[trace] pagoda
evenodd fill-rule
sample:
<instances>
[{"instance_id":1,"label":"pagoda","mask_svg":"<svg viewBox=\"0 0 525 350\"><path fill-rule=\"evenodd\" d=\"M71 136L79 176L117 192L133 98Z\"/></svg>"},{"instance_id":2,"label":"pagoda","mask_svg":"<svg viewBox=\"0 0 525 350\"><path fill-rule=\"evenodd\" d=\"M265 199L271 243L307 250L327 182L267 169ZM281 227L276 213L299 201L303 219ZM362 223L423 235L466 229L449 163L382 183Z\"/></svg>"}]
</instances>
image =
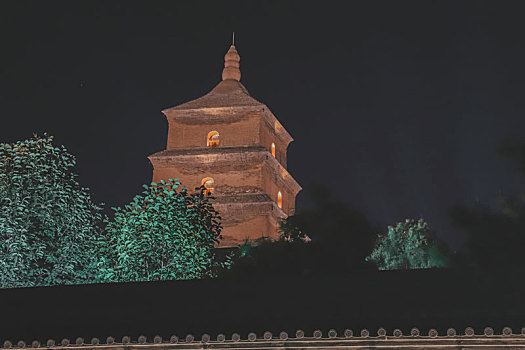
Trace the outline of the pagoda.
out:
<instances>
[{"instance_id":1,"label":"pagoda","mask_svg":"<svg viewBox=\"0 0 525 350\"><path fill-rule=\"evenodd\" d=\"M301 188L287 170L287 147L293 139L266 105L254 99L240 81L240 55L232 44L225 56L225 61L221 82L205 95L196 99L162 111L169 124L166 149L148 157L153 166L153 182L179 178L182 184L191 188L204 186L207 194L213 196L213 206L221 214L223 229L220 247L228 247L263 238L275 239L279 237L279 222L295 211L295 198Z\"/></svg>"}]
</instances>

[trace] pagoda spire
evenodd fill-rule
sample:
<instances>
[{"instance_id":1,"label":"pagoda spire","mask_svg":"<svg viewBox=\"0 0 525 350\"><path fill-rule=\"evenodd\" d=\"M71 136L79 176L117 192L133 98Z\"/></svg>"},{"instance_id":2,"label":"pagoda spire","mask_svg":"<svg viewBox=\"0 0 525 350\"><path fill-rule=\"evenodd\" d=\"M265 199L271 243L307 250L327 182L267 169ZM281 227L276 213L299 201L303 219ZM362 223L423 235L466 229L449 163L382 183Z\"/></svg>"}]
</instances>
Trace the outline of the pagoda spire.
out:
<instances>
[{"instance_id":1,"label":"pagoda spire","mask_svg":"<svg viewBox=\"0 0 525 350\"><path fill-rule=\"evenodd\" d=\"M225 56L225 61L224 68L222 74L222 80L233 80L240 81L241 75L239 67L240 67L240 57L233 42Z\"/></svg>"}]
</instances>

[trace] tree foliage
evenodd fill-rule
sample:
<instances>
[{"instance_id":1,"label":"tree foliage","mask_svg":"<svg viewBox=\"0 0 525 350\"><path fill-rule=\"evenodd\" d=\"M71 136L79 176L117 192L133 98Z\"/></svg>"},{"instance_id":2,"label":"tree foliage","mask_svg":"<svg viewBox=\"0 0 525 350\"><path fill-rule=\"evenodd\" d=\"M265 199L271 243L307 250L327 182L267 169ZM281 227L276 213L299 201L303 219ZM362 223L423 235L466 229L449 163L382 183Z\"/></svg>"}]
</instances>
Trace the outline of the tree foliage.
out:
<instances>
[{"instance_id":1,"label":"tree foliage","mask_svg":"<svg viewBox=\"0 0 525 350\"><path fill-rule=\"evenodd\" d=\"M468 232L466 259L473 266L485 270L491 270L505 268L523 268L525 264L523 257L523 247L525 247L525 192L513 194L500 195L496 204L492 208L486 204L479 204L471 208L458 206L453 209L452 218L457 225ZM521 174L525 176L525 142L517 142L507 141L499 149L500 154L511 160Z\"/></svg>"},{"instance_id":2,"label":"tree foliage","mask_svg":"<svg viewBox=\"0 0 525 350\"><path fill-rule=\"evenodd\" d=\"M312 185L307 189L313 204L312 208L299 210L281 223L281 239L274 242L266 240L258 242L251 246L246 243L237 253L237 258L232 266L231 270L225 273L241 275L310 274L346 273L353 270L368 268L369 264L365 260L373 245L376 229L371 225L363 214L332 197L328 190L322 185Z\"/></svg>"},{"instance_id":3,"label":"tree foliage","mask_svg":"<svg viewBox=\"0 0 525 350\"><path fill-rule=\"evenodd\" d=\"M439 244L437 240L433 239L428 224L422 219L416 221L412 219L408 219L404 222L398 223L395 227L389 226L387 235L379 236L372 252L367 259L374 262L380 270L411 269L420 269L436 267L443 267L447 265L447 257L444 251L444 247Z\"/></svg>"},{"instance_id":4,"label":"tree foliage","mask_svg":"<svg viewBox=\"0 0 525 350\"><path fill-rule=\"evenodd\" d=\"M145 190L134 198L131 203L122 208L114 208L114 216L112 220L106 220L106 234L100 245L99 279L103 281L140 281L202 278L211 274L214 261L213 248L219 241L221 229L220 217L207 196L203 194L202 187L199 191L189 194L186 187L179 190L180 184L176 179L144 186Z\"/></svg>"},{"instance_id":5,"label":"tree foliage","mask_svg":"<svg viewBox=\"0 0 525 350\"><path fill-rule=\"evenodd\" d=\"M51 136L35 137L11 144L0 144L0 286L4 288L77 283L88 280L91 276L93 257L98 231L98 224L101 220L100 207L93 203L88 189L81 187L73 170L77 160L63 147L55 147Z\"/></svg>"},{"instance_id":6,"label":"tree foliage","mask_svg":"<svg viewBox=\"0 0 525 350\"><path fill-rule=\"evenodd\" d=\"M341 202L332 196L328 189L321 185L311 185L308 191L314 205L313 209L302 209L282 222L281 227L283 239L296 242L311 240L312 246L322 254L317 257L321 260L317 263L331 265L330 269L345 270L362 266L373 245L376 229L361 212Z\"/></svg>"}]
</instances>

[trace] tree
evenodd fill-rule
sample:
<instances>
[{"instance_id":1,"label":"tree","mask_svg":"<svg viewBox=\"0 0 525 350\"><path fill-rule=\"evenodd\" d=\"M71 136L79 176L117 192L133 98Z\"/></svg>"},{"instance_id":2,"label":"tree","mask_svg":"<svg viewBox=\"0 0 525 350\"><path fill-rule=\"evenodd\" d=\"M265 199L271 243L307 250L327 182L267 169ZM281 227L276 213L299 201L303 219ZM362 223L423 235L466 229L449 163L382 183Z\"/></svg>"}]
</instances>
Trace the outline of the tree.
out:
<instances>
[{"instance_id":1,"label":"tree","mask_svg":"<svg viewBox=\"0 0 525 350\"><path fill-rule=\"evenodd\" d=\"M466 257L471 266L485 270L517 269L525 267L525 259L523 259L523 247L525 247L525 193L518 193L499 196L497 204L491 207L485 204L479 204L470 208L458 206L452 210L452 218L456 224L468 232L466 247ZM525 175L525 142L517 142L507 141L498 149L501 155L513 161L520 173Z\"/></svg>"},{"instance_id":2,"label":"tree","mask_svg":"<svg viewBox=\"0 0 525 350\"><path fill-rule=\"evenodd\" d=\"M327 188L321 185L311 185L308 191L314 205L314 209L302 209L282 222L281 229L284 239L297 242L311 239L312 244L320 254L318 264L323 264L331 269L340 270L346 270L358 267L363 267L364 262L373 245L376 228L372 226L363 214L359 211L346 205L333 197Z\"/></svg>"},{"instance_id":3,"label":"tree","mask_svg":"<svg viewBox=\"0 0 525 350\"><path fill-rule=\"evenodd\" d=\"M412 219L408 219L404 222L398 223L395 227L389 226L387 235L379 236L372 252L366 259L372 261L377 265L380 270L411 269L420 269L447 266L447 255L446 257L444 246L432 237L428 224L422 219L416 221Z\"/></svg>"},{"instance_id":4,"label":"tree","mask_svg":"<svg viewBox=\"0 0 525 350\"><path fill-rule=\"evenodd\" d=\"M290 216L281 223L282 238L277 241L261 240L253 245L245 244L237 252L230 270L224 273L231 275L240 275L244 276L258 274L274 275L311 274L347 273L353 270L368 268L371 264L366 262L365 258L372 249L376 230L368 221L363 214L332 197L328 190L322 185L312 185L307 189L314 205L309 209L303 209Z\"/></svg>"},{"instance_id":5,"label":"tree","mask_svg":"<svg viewBox=\"0 0 525 350\"><path fill-rule=\"evenodd\" d=\"M179 190L180 182L172 179L144 186L145 190L134 198L131 203L122 208L114 208L114 216L111 221L107 219L106 234L100 245L101 249L98 266L100 272L98 277L99 281L140 281L202 278L210 275L214 262L213 246L219 242L221 229L220 217L203 191L203 187L197 192L189 194L186 187Z\"/></svg>"},{"instance_id":6,"label":"tree","mask_svg":"<svg viewBox=\"0 0 525 350\"><path fill-rule=\"evenodd\" d=\"M88 188L81 187L73 170L76 163L75 157L67 152L64 146L57 147L53 145L53 137L49 136L39 137L35 135L33 138L11 144L0 144L0 284L1 288L35 286L41 286L87 282L91 276L94 249L101 217L101 208L92 201Z\"/></svg>"}]
</instances>

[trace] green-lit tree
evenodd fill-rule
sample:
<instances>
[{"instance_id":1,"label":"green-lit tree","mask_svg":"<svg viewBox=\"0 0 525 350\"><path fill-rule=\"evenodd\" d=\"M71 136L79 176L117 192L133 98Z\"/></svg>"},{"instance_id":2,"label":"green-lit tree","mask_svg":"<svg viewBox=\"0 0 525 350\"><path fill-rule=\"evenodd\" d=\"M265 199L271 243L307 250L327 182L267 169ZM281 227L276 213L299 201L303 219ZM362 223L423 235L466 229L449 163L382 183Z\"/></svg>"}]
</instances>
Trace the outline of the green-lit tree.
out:
<instances>
[{"instance_id":1,"label":"green-lit tree","mask_svg":"<svg viewBox=\"0 0 525 350\"><path fill-rule=\"evenodd\" d=\"M68 153L63 146L55 147L51 136L35 137L11 144L0 144L0 284L2 288L78 283L87 281L91 278L92 264L99 223L101 222L100 207L93 203L88 189L81 187L77 181L77 176L73 170L76 162L74 156Z\"/></svg>"},{"instance_id":2,"label":"green-lit tree","mask_svg":"<svg viewBox=\"0 0 525 350\"><path fill-rule=\"evenodd\" d=\"M98 280L103 281L140 281L202 278L210 275L214 262L213 246L219 242L221 229L220 217L207 196L200 190L190 194L185 186L181 188L178 179L144 185L145 191L135 197L131 203L122 208L114 208L114 216L111 221L107 220L106 235L100 244L99 273Z\"/></svg>"},{"instance_id":3,"label":"green-lit tree","mask_svg":"<svg viewBox=\"0 0 525 350\"><path fill-rule=\"evenodd\" d=\"M436 267L443 267L447 266L448 262L446 251L443 245L432 237L428 224L422 219L417 221L412 219L408 219L404 222L398 223L395 227L389 226L387 235L379 236L372 252L367 258L368 261L374 261L380 270L411 269L422 269Z\"/></svg>"}]
</instances>

